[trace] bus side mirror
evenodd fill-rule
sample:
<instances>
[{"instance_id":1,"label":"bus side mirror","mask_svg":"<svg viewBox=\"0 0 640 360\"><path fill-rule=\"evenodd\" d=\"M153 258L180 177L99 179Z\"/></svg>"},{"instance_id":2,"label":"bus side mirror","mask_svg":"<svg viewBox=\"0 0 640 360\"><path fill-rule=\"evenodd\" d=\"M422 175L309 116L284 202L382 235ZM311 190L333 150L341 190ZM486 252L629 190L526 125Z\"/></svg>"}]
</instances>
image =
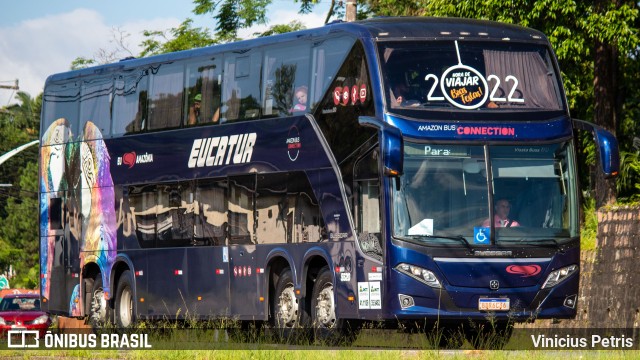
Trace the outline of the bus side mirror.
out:
<instances>
[{"instance_id":1,"label":"bus side mirror","mask_svg":"<svg viewBox=\"0 0 640 360\"><path fill-rule=\"evenodd\" d=\"M379 140L381 149L383 166L385 175L395 177L403 175L403 139L401 131L397 128L374 117L362 116L358 119L360 125L377 129L379 132Z\"/></svg>"},{"instance_id":2,"label":"bus side mirror","mask_svg":"<svg viewBox=\"0 0 640 360\"><path fill-rule=\"evenodd\" d=\"M614 177L618 175L620 167L620 161L618 143L613 134L603 128L583 120L573 119L574 125L575 128L591 132L593 134L594 140L597 146L600 164L605 177L608 178Z\"/></svg>"}]
</instances>

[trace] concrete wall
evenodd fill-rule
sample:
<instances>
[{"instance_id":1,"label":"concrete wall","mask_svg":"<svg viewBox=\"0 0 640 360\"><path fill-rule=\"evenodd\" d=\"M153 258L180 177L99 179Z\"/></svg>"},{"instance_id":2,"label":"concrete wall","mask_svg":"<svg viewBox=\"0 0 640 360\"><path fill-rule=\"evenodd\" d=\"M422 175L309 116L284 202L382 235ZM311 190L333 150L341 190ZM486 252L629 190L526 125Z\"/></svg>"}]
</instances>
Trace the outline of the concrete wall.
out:
<instances>
[{"instance_id":1,"label":"concrete wall","mask_svg":"<svg viewBox=\"0 0 640 360\"><path fill-rule=\"evenodd\" d=\"M628 328L640 326L640 208L623 207L605 211L598 211L598 228L597 243L591 275L583 278L586 284L583 288L583 295L586 301L583 306L587 311L589 327L613 327Z\"/></svg>"},{"instance_id":2,"label":"concrete wall","mask_svg":"<svg viewBox=\"0 0 640 360\"><path fill-rule=\"evenodd\" d=\"M581 277L578 307L578 313L575 320L564 320L558 323L551 320L539 320L532 324L522 325L528 327L597 328L640 328L640 207L621 207L608 210L599 210L598 215L598 229L596 250L582 252L581 261Z\"/></svg>"}]
</instances>

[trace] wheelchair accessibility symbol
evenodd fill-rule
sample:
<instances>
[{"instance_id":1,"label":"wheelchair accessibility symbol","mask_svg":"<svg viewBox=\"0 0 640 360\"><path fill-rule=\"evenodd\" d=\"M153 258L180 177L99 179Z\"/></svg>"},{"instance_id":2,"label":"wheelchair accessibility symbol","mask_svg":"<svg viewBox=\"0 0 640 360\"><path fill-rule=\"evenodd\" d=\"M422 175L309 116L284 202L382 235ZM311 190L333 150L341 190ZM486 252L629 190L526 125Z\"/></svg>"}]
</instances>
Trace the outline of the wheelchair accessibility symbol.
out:
<instances>
[{"instance_id":1,"label":"wheelchair accessibility symbol","mask_svg":"<svg viewBox=\"0 0 640 360\"><path fill-rule=\"evenodd\" d=\"M475 227L474 230L474 243L477 244L481 244L488 245L490 242L490 228L488 227Z\"/></svg>"}]
</instances>

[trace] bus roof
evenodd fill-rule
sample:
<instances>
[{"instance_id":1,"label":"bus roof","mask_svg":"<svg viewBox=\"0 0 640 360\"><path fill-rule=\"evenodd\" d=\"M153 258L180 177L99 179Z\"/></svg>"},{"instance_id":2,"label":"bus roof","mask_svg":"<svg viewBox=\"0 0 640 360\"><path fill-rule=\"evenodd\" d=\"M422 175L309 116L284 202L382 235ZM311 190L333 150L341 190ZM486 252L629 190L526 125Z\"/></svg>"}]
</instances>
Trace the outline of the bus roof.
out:
<instances>
[{"instance_id":1,"label":"bus roof","mask_svg":"<svg viewBox=\"0 0 640 360\"><path fill-rule=\"evenodd\" d=\"M379 41L390 40L414 40L418 39L439 40L449 39L502 40L547 42L546 36L539 31L520 26L490 21L456 18L412 17L380 17L356 22L334 22L322 27L224 44L201 48L158 55L145 58L124 59L119 62L56 74L49 76L46 83L62 81L80 77L95 75L103 75L153 63L165 63L183 59L194 58L214 53L245 50L261 46L286 42L298 39L311 38L341 33L350 34L359 38L372 38Z\"/></svg>"}]
</instances>

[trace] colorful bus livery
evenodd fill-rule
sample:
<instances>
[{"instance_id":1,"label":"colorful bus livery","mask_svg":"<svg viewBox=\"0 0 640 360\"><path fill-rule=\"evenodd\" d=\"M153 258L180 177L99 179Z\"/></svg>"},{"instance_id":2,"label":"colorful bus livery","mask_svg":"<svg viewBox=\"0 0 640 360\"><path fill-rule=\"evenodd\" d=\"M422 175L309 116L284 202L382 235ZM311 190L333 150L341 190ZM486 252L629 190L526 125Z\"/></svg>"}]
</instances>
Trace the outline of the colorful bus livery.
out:
<instances>
[{"instance_id":1,"label":"colorful bus livery","mask_svg":"<svg viewBox=\"0 0 640 360\"><path fill-rule=\"evenodd\" d=\"M448 325L495 320L502 324L539 318L570 318L576 315L579 267L578 202L573 125L594 132L604 173L612 177L618 170L616 139L604 130L570 119L555 60L544 35L534 30L496 23L455 19L403 18L333 24L322 28L107 65L50 76L44 91L40 188L41 294L45 309L58 315L84 317L96 325L111 321L127 327L138 319L231 317L235 319L270 322L276 328L316 327L342 330L363 320L387 320L387 324L433 322Z\"/></svg>"}]
</instances>

